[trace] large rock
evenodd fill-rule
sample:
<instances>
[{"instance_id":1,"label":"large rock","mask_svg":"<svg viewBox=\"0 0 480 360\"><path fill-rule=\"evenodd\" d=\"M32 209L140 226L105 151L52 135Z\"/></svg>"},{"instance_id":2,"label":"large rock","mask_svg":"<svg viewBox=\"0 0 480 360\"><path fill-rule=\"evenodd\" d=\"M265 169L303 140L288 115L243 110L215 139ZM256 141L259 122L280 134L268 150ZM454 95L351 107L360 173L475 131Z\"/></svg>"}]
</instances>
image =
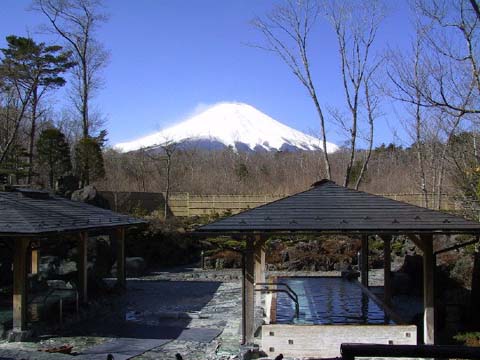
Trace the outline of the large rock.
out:
<instances>
[{"instance_id":1,"label":"large rock","mask_svg":"<svg viewBox=\"0 0 480 360\"><path fill-rule=\"evenodd\" d=\"M75 191L72 193L71 200L78 201L90 204L96 206L104 208L109 208L109 204L100 194L95 187L91 185L88 185L83 188Z\"/></svg>"},{"instance_id":2,"label":"large rock","mask_svg":"<svg viewBox=\"0 0 480 360\"><path fill-rule=\"evenodd\" d=\"M215 262L215 269L217 270L221 270L225 268L225 259L221 258L217 258Z\"/></svg>"},{"instance_id":3,"label":"large rock","mask_svg":"<svg viewBox=\"0 0 480 360\"><path fill-rule=\"evenodd\" d=\"M42 256L40 257L39 268L39 273L40 273L42 277L47 279L53 277L57 274L59 265L60 265L60 259L58 256L48 255L46 256Z\"/></svg>"},{"instance_id":4,"label":"large rock","mask_svg":"<svg viewBox=\"0 0 480 360\"><path fill-rule=\"evenodd\" d=\"M145 260L141 257L127 257L126 260L126 269L127 275L132 276L140 276L144 274L147 266Z\"/></svg>"},{"instance_id":5,"label":"large rock","mask_svg":"<svg viewBox=\"0 0 480 360\"><path fill-rule=\"evenodd\" d=\"M127 276L132 277L136 277L140 276L144 274L147 266L145 260L141 257L127 257L125 263ZM113 276L117 276L117 264L116 262L113 266L113 267L111 272Z\"/></svg>"},{"instance_id":6,"label":"large rock","mask_svg":"<svg viewBox=\"0 0 480 360\"><path fill-rule=\"evenodd\" d=\"M77 270L77 263L74 261L72 261L62 260L57 270L59 275L65 275L76 272Z\"/></svg>"}]
</instances>

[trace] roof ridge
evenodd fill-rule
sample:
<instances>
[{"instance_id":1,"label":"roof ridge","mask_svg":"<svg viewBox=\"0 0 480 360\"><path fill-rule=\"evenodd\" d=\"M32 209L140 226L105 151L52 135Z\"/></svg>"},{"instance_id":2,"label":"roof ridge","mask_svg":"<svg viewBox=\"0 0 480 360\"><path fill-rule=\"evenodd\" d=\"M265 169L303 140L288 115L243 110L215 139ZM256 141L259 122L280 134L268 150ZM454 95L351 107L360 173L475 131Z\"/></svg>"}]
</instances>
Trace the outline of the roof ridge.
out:
<instances>
[{"instance_id":1,"label":"roof ridge","mask_svg":"<svg viewBox=\"0 0 480 360\"><path fill-rule=\"evenodd\" d=\"M311 187L316 187L321 186L328 183L332 183L336 185L337 185L334 181L326 178L324 178L322 179L317 181L312 184Z\"/></svg>"}]
</instances>

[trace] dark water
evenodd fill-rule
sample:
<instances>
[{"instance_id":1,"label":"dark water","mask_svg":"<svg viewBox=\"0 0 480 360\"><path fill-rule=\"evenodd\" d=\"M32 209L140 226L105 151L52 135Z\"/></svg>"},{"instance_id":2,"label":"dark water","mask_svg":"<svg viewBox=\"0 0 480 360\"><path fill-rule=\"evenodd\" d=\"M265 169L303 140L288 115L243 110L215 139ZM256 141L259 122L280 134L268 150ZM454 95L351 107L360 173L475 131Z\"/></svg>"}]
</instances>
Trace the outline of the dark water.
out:
<instances>
[{"instance_id":1,"label":"dark water","mask_svg":"<svg viewBox=\"0 0 480 360\"><path fill-rule=\"evenodd\" d=\"M279 277L278 282L286 283L297 293L299 300L300 314L298 319L295 318L295 306L291 299L284 293L277 293L277 323L284 324L290 323L309 324L384 324L392 323L383 310L376 302L367 296L357 282L335 277Z\"/></svg>"}]
</instances>

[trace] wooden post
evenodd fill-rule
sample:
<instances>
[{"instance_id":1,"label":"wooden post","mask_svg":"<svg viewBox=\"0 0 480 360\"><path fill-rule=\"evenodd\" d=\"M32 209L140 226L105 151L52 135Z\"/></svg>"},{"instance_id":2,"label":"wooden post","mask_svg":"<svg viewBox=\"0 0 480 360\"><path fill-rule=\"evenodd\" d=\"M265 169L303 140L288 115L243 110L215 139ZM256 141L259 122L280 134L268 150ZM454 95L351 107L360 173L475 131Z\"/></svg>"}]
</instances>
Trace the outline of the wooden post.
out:
<instances>
[{"instance_id":1,"label":"wooden post","mask_svg":"<svg viewBox=\"0 0 480 360\"><path fill-rule=\"evenodd\" d=\"M38 274L39 268L39 249L37 248L31 250L31 273L34 274Z\"/></svg>"},{"instance_id":2,"label":"wooden post","mask_svg":"<svg viewBox=\"0 0 480 360\"><path fill-rule=\"evenodd\" d=\"M242 253L242 284L241 288L242 304L242 339L241 343L242 345L246 344L247 340L246 339L246 315L245 317L246 311L246 296L245 292L246 288L246 255L244 250Z\"/></svg>"},{"instance_id":3,"label":"wooden post","mask_svg":"<svg viewBox=\"0 0 480 360\"><path fill-rule=\"evenodd\" d=\"M369 276L368 267L369 262L368 257L369 250L368 247L368 235L364 235L362 236L361 249L361 280L362 284L366 287L368 287L368 274Z\"/></svg>"},{"instance_id":4,"label":"wooden post","mask_svg":"<svg viewBox=\"0 0 480 360\"><path fill-rule=\"evenodd\" d=\"M79 279L79 287L78 291L80 296L80 300L83 304L88 302L88 284L87 280L88 276L87 269L88 271L88 232L82 232L79 234L78 245L78 256L77 267Z\"/></svg>"},{"instance_id":5,"label":"wooden post","mask_svg":"<svg viewBox=\"0 0 480 360\"><path fill-rule=\"evenodd\" d=\"M125 289L126 287L126 270L125 239L125 229L119 228L114 230L114 234L116 245L116 249L117 271L117 284L120 288Z\"/></svg>"},{"instance_id":6,"label":"wooden post","mask_svg":"<svg viewBox=\"0 0 480 360\"><path fill-rule=\"evenodd\" d=\"M265 282L265 255L264 242L258 234L255 238L254 253L254 261L255 283L260 283ZM262 298L261 293L255 292L254 297L255 295L255 306L261 306L261 302Z\"/></svg>"},{"instance_id":7,"label":"wooden post","mask_svg":"<svg viewBox=\"0 0 480 360\"><path fill-rule=\"evenodd\" d=\"M434 278L435 264L433 250L433 235L425 235L421 237L423 244L423 284L424 316L424 344L435 344L434 317Z\"/></svg>"},{"instance_id":8,"label":"wooden post","mask_svg":"<svg viewBox=\"0 0 480 360\"><path fill-rule=\"evenodd\" d=\"M13 273L14 277L13 284L13 332L21 332L26 330L27 314L27 288L26 284L27 280L27 252L30 241L28 238L16 238L14 241L14 253L13 266L14 268Z\"/></svg>"},{"instance_id":9,"label":"wooden post","mask_svg":"<svg viewBox=\"0 0 480 360\"><path fill-rule=\"evenodd\" d=\"M245 258L244 265L242 297L243 304L242 323L242 332L243 344L249 343L253 340L254 332L254 260L254 239L249 236L246 240L246 246L244 260Z\"/></svg>"},{"instance_id":10,"label":"wooden post","mask_svg":"<svg viewBox=\"0 0 480 360\"><path fill-rule=\"evenodd\" d=\"M392 290L391 279L391 242L392 236L383 236L384 246L384 301L387 305L391 305Z\"/></svg>"}]
</instances>

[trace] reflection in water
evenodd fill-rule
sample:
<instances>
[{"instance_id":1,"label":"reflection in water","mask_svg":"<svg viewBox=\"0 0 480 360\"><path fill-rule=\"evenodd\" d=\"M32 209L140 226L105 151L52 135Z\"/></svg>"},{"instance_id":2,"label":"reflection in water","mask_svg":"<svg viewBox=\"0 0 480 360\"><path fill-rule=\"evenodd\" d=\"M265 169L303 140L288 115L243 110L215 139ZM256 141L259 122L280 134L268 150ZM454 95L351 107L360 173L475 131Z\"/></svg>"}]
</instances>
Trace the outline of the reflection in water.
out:
<instances>
[{"instance_id":1,"label":"reflection in water","mask_svg":"<svg viewBox=\"0 0 480 360\"><path fill-rule=\"evenodd\" d=\"M299 298L300 315L299 319L295 319L295 314L294 305L287 295L282 293L277 293L277 323L324 324L385 324L391 323L383 309L368 296L356 282L336 277L287 277L283 278L279 278L278 282L287 283L297 294Z\"/></svg>"}]
</instances>

